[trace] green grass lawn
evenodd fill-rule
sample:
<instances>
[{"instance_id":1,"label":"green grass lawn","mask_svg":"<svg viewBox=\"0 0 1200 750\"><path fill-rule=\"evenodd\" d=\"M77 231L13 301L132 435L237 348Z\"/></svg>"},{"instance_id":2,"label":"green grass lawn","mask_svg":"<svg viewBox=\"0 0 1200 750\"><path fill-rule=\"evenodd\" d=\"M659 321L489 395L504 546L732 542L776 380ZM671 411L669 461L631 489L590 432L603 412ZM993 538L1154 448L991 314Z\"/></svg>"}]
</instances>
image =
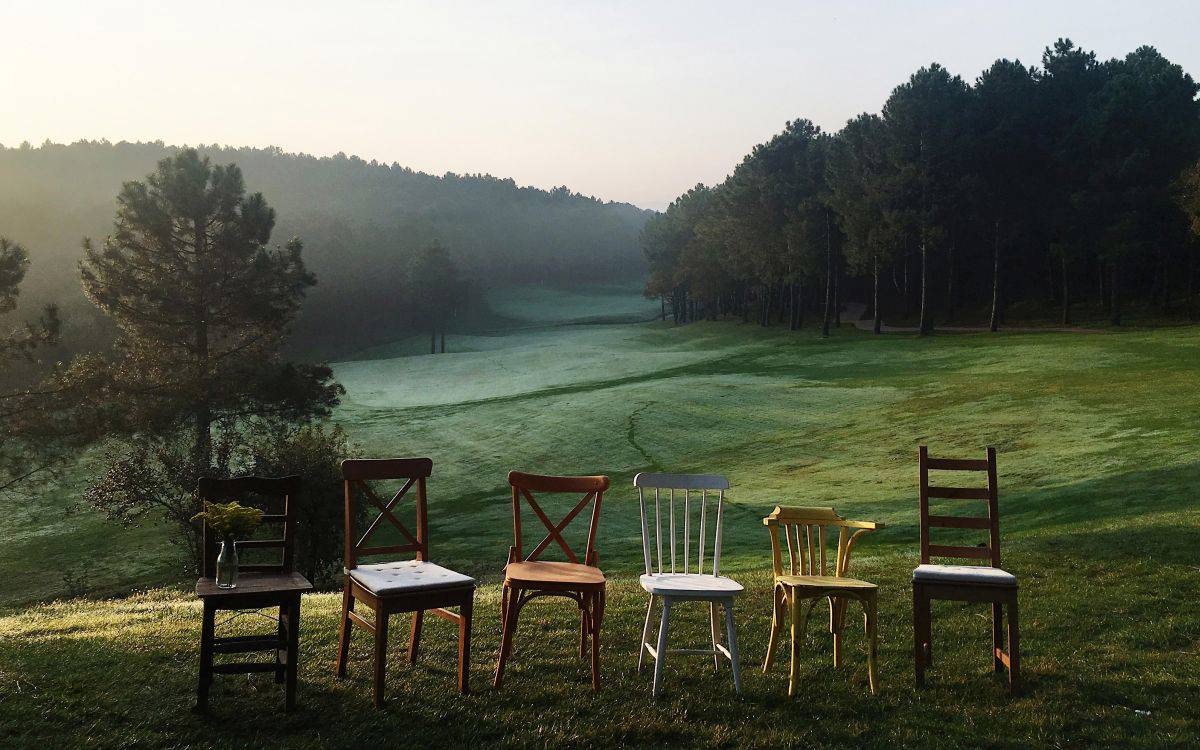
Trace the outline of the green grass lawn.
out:
<instances>
[{"instance_id":1,"label":"green grass lawn","mask_svg":"<svg viewBox=\"0 0 1200 750\"><path fill-rule=\"evenodd\" d=\"M1195 745L1200 732L1194 706L1200 694L1199 572L1200 328L1178 328L1102 334L872 336L845 326L828 340L734 323L565 325L563 315L594 319L559 302L544 309L525 302L521 330L450 341L452 353L430 357L375 351L334 367L349 392L337 415L365 456L428 455L436 462L430 485L432 550L435 560L482 578L476 606L472 697L453 692L454 632L442 621L426 626L422 662L413 668L402 660L407 627L393 625L388 707L371 709L368 637L355 640L350 680L333 678L338 598L328 593L308 597L304 604L299 712L284 718L275 685L267 679L217 678L211 719L192 715L200 616L185 583L118 599L78 598L0 612L0 746L261 746L277 735L293 747L399 744L867 746ZM731 478L723 570L747 585L736 616L744 659L744 697L736 698L726 667L717 674L703 657L671 657L661 700L650 702L650 674L634 672L645 599L637 584L641 551L633 473L649 470L722 472ZM981 455L985 444L998 446L1004 566L1020 578L1025 690L1013 698L990 670L990 614L984 605L935 604L935 664L925 690L912 689L910 575L917 558L916 447L924 442L941 455ZM499 580L512 529L505 474L509 470L610 474L599 538L600 562L611 580L603 649L605 689L590 693L586 665L573 657L578 618L566 600L535 602L526 609L504 691L489 688L499 637ZM830 638L814 615L803 660L801 698L786 699L786 658L767 676L760 671L769 623L769 538L759 519L777 504L832 504L845 515L889 524L860 542L851 573L880 583L880 696L868 694L861 628L847 636L845 667L832 671ZM3 589L9 602L30 598L38 565L99 565L122 571L107 584L162 583L170 556L146 529L109 542L86 513L73 522L93 529L75 556L56 547L33 508L4 520ZM671 640L703 642L708 618L698 605L675 612ZM638 303L610 293L600 315ZM244 616L229 626L246 630L266 623Z\"/></svg>"}]
</instances>

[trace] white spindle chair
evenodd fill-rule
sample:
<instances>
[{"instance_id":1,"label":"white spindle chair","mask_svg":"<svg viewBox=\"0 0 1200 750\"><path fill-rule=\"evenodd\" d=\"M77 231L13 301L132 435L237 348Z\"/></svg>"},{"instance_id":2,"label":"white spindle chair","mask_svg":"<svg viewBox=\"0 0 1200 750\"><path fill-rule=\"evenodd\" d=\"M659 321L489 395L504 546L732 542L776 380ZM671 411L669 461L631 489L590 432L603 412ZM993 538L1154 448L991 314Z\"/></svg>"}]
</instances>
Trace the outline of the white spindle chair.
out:
<instances>
[{"instance_id":1,"label":"white spindle chair","mask_svg":"<svg viewBox=\"0 0 1200 750\"><path fill-rule=\"evenodd\" d=\"M670 649L676 653L700 653L713 655L714 670L718 668L722 654L730 660L736 692L741 693L740 669L733 610L734 600L744 589L738 582L719 574L724 495L729 486L725 477L719 475L640 473L634 478L634 486L638 488L641 517L645 572L640 578L641 585L650 596L638 657L639 673L647 653L655 660L652 696L658 697L667 649L668 620L673 604L679 601L709 601L712 649ZM651 620L656 600L661 600L662 610L656 646L648 640ZM719 603L724 607L728 647L720 643L716 608ZM711 538L711 574L704 572L706 557L705 542L710 534ZM693 551L691 530L694 516L698 516L698 533ZM664 540L664 519L667 526ZM654 532L652 544L650 525Z\"/></svg>"}]
</instances>

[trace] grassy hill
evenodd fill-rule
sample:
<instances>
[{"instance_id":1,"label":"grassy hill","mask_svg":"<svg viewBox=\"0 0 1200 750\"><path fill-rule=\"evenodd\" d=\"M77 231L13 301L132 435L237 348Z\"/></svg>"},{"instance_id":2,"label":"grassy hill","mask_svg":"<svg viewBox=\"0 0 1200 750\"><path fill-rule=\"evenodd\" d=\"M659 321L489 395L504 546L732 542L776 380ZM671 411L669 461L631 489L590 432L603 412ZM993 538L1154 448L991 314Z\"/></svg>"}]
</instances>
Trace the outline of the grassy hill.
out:
<instances>
[{"instance_id":1,"label":"grassy hill","mask_svg":"<svg viewBox=\"0 0 1200 750\"><path fill-rule=\"evenodd\" d=\"M539 304L529 291L512 294L513 330L449 341L447 355L406 355L403 344L334 365L349 394L337 415L366 456L426 454L434 458L430 525L434 559L482 578L476 606L472 697L452 693L453 634L446 624L427 626L422 665L402 664L403 634L394 638L387 710L370 709L368 640L356 639L350 681L332 678L338 598L328 593L305 599L299 713L284 718L271 682L229 678L214 686L214 719L192 716L200 612L183 583L112 600L88 597L6 609L0 623L0 745L253 745L271 742L262 713L273 719L291 747L333 747L374 742L551 745L862 745L875 746L1186 745L1196 740L1194 656L1200 648L1200 604L1196 602L1200 423L1195 418L1200 372L1200 328L1179 328L1103 334L897 335L874 337L846 326L829 339L734 324L566 323L573 319L651 318L657 309L634 295L597 291L581 311L560 301ZM745 698L735 699L727 670L714 674L703 658L679 656L668 662L664 698L651 704L649 675L633 671L645 600L635 580L642 560L632 474L647 469L724 472L733 484L726 520L724 570L748 586L737 616L744 657ZM935 665L926 691L912 690L910 572L917 558L916 447L925 442L938 454L975 455L988 443L998 445L1004 566L1020 577L1025 692L1011 699L989 669L987 608L942 603L935 610ZM611 581L604 637L605 691L594 697L586 688L586 666L571 655L578 622L567 602L533 604L525 611L515 661L502 693L487 688L498 645L499 578L512 531L505 472L605 472L613 478L600 529L600 560ZM833 504L842 514L889 524L859 544L851 573L881 583L881 695L868 695L861 631L847 636L845 668L834 673L820 615L811 618L799 701L786 700L786 666L760 674L769 621L769 540L758 519L778 504ZM128 568L99 590L170 577L147 561L162 553L145 530L145 550L96 526L71 562L51 539L53 499L0 520L9 605L48 580L46 595L62 595L61 566ZM707 617L684 606L672 622L672 639L703 641Z\"/></svg>"}]
</instances>

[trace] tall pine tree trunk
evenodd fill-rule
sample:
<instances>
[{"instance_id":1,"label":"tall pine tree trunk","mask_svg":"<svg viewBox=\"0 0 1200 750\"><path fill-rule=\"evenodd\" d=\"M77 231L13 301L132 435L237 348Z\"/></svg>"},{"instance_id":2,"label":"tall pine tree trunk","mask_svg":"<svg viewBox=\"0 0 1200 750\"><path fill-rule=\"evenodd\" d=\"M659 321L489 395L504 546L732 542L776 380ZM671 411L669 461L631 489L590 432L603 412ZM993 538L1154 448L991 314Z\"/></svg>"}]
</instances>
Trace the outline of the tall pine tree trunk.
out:
<instances>
[{"instance_id":1,"label":"tall pine tree trunk","mask_svg":"<svg viewBox=\"0 0 1200 750\"><path fill-rule=\"evenodd\" d=\"M921 275L920 305L919 314L919 335L926 335L930 333L931 323L929 319L928 303L928 263L927 244L923 230L920 249Z\"/></svg>"},{"instance_id":2,"label":"tall pine tree trunk","mask_svg":"<svg viewBox=\"0 0 1200 750\"><path fill-rule=\"evenodd\" d=\"M1111 315L1110 319L1113 326L1121 326L1121 316L1122 318L1119 278L1119 260L1114 259L1112 263L1110 282Z\"/></svg>"},{"instance_id":3,"label":"tall pine tree trunk","mask_svg":"<svg viewBox=\"0 0 1200 750\"><path fill-rule=\"evenodd\" d=\"M821 337L828 337L830 327L833 290L833 274L832 243L830 233L828 211L825 216L826 262L826 289L821 333Z\"/></svg>"},{"instance_id":4,"label":"tall pine tree trunk","mask_svg":"<svg viewBox=\"0 0 1200 750\"><path fill-rule=\"evenodd\" d=\"M955 303L955 268L954 264L955 244L953 239L948 247L947 268L947 302L946 321L950 322L954 320L956 312Z\"/></svg>"},{"instance_id":5,"label":"tall pine tree trunk","mask_svg":"<svg viewBox=\"0 0 1200 750\"><path fill-rule=\"evenodd\" d=\"M444 323L441 329L440 342L440 353L445 353L446 333Z\"/></svg>"},{"instance_id":6,"label":"tall pine tree trunk","mask_svg":"<svg viewBox=\"0 0 1200 750\"><path fill-rule=\"evenodd\" d=\"M805 307L805 302L803 282L803 277L799 276L796 281L797 290L796 301L796 329L799 330L803 328Z\"/></svg>"},{"instance_id":7,"label":"tall pine tree trunk","mask_svg":"<svg viewBox=\"0 0 1200 750\"><path fill-rule=\"evenodd\" d=\"M998 331L1000 323L1001 290L1000 277L1000 221L996 220L994 224L993 251L993 271L992 300L990 322L990 331L994 332Z\"/></svg>"},{"instance_id":8,"label":"tall pine tree trunk","mask_svg":"<svg viewBox=\"0 0 1200 750\"><path fill-rule=\"evenodd\" d=\"M1062 325L1066 326L1071 324L1071 304L1068 275L1068 264L1066 255L1064 253L1061 260L1062 290L1061 289L1062 305Z\"/></svg>"},{"instance_id":9,"label":"tall pine tree trunk","mask_svg":"<svg viewBox=\"0 0 1200 750\"><path fill-rule=\"evenodd\" d=\"M840 328L841 324L841 308L842 306L840 292L841 268L841 263L840 258L835 257L834 262L834 280L833 303L834 327Z\"/></svg>"},{"instance_id":10,"label":"tall pine tree trunk","mask_svg":"<svg viewBox=\"0 0 1200 750\"><path fill-rule=\"evenodd\" d=\"M430 351L431 355L436 353L436 343L437 327L436 322L431 324L430 335Z\"/></svg>"},{"instance_id":11,"label":"tall pine tree trunk","mask_svg":"<svg viewBox=\"0 0 1200 750\"><path fill-rule=\"evenodd\" d=\"M881 315L879 305L879 260L878 255L873 255L873 334L881 334Z\"/></svg>"}]
</instances>

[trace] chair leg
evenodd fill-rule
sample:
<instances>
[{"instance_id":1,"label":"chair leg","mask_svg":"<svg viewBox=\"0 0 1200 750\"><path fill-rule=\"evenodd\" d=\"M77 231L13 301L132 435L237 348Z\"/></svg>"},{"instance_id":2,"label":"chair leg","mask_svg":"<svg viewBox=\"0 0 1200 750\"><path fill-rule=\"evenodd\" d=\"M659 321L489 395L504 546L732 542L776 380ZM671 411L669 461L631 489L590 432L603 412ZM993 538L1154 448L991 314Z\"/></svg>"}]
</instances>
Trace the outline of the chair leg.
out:
<instances>
[{"instance_id":1,"label":"chair leg","mask_svg":"<svg viewBox=\"0 0 1200 750\"><path fill-rule=\"evenodd\" d=\"M203 613L200 652L200 659L196 711L203 713L207 712L209 691L212 680L213 648L215 625L215 608L206 599L203 604Z\"/></svg>"},{"instance_id":2,"label":"chair leg","mask_svg":"<svg viewBox=\"0 0 1200 750\"><path fill-rule=\"evenodd\" d=\"M740 664L738 647L736 635L733 600L728 598L724 603L726 629L735 689L737 694L741 694Z\"/></svg>"},{"instance_id":3,"label":"chair leg","mask_svg":"<svg viewBox=\"0 0 1200 750\"><path fill-rule=\"evenodd\" d=\"M354 600L348 580L344 586L339 634L339 646L336 663L336 675L340 678L345 678L347 671L348 653L350 641L352 622L349 617L349 612L354 610Z\"/></svg>"},{"instance_id":4,"label":"chair leg","mask_svg":"<svg viewBox=\"0 0 1200 750\"><path fill-rule=\"evenodd\" d=\"M458 671L458 688L460 693L465 695L469 693L470 646L472 626L473 602L473 591L471 591L465 599L460 603Z\"/></svg>"},{"instance_id":5,"label":"chair leg","mask_svg":"<svg viewBox=\"0 0 1200 750\"><path fill-rule=\"evenodd\" d=\"M277 685L285 683L286 659L286 647L288 640L288 612L287 605L280 605L278 609L277 630L277 645L275 651L275 658L276 666L274 678Z\"/></svg>"},{"instance_id":6,"label":"chair leg","mask_svg":"<svg viewBox=\"0 0 1200 750\"><path fill-rule=\"evenodd\" d=\"M582 595L580 601L580 635L578 653L578 658L583 659L587 653L587 642L589 635L589 595Z\"/></svg>"},{"instance_id":7,"label":"chair leg","mask_svg":"<svg viewBox=\"0 0 1200 750\"><path fill-rule=\"evenodd\" d=\"M800 649L805 637L807 617L803 608L801 599L793 592L790 598L791 640L791 655L788 692L789 697L793 697L796 693L798 688L799 657Z\"/></svg>"},{"instance_id":8,"label":"chair leg","mask_svg":"<svg viewBox=\"0 0 1200 750\"><path fill-rule=\"evenodd\" d=\"M1004 649L1004 630L1003 605L999 602L995 602L991 604L992 612L993 662L994 671L998 673L1005 670L1005 666L1001 658L1000 654Z\"/></svg>"},{"instance_id":9,"label":"chair leg","mask_svg":"<svg viewBox=\"0 0 1200 750\"><path fill-rule=\"evenodd\" d=\"M424 610L417 610L413 615L408 653L410 664L415 664L417 660L422 629Z\"/></svg>"},{"instance_id":10,"label":"chair leg","mask_svg":"<svg viewBox=\"0 0 1200 750\"><path fill-rule=\"evenodd\" d=\"M670 597L663 597L663 605L657 641L657 649L652 687L652 697L657 698L660 689L662 672L666 657L668 624L672 601Z\"/></svg>"},{"instance_id":11,"label":"chair leg","mask_svg":"<svg viewBox=\"0 0 1200 750\"><path fill-rule=\"evenodd\" d=\"M925 652L925 635L926 627L923 619L926 606L922 587L914 583L913 588L913 626L915 683L918 688L924 686Z\"/></svg>"},{"instance_id":12,"label":"chair leg","mask_svg":"<svg viewBox=\"0 0 1200 750\"><path fill-rule=\"evenodd\" d=\"M387 639L389 615L381 609L376 610L373 671L373 687L374 703L376 708L382 708L384 701L384 690L387 650Z\"/></svg>"},{"instance_id":13,"label":"chair leg","mask_svg":"<svg viewBox=\"0 0 1200 750\"><path fill-rule=\"evenodd\" d=\"M506 595L505 600L506 606L502 622L502 637L501 648L494 678L494 686L497 690L501 686L506 662L512 648L513 637L517 624L518 610L517 605L519 598L516 593L506 587L505 591Z\"/></svg>"},{"instance_id":14,"label":"chair leg","mask_svg":"<svg viewBox=\"0 0 1200 750\"><path fill-rule=\"evenodd\" d=\"M842 633L844 629L845 616L848 605L848 600L841 598L829 597L830 609L830 631L832 635L833 647L833 666L836 670L842 666Z\"/></svg>"},{"instance_id":15,"label":"chair leg","mask_svg":"<svg viewBox=\"0 0 1200 750\"><path fill-rule=\"evenodd\" d=\"M605 591L601 590L592 596L591 619L589 625L591 640L591 662L593 691L600 691L600 644L599 639L604 610Z\"/></svg>"},{"instance_id":16,"label":"chair leg","mask_svg":"<svg viewBox=\"0 0 1200 750\"><path fill-rule=\"evenodd\" d=\"M648 643L650 623L655 601L655 595L651 594L648 605L642 633L638 656L637 671L640 673L642 669Z\"/></svg>"},{"instance_id":17,"label":"chair leg","mask_svg":"<svg viewBox=\"0 0 1200 750\"><path fill-rule=\"evenodd\" d=\"M865 612L865 627L868 640L868 677L870 689L873 695L877 693L877 597L873 592L863 600Z\"/></svg>"},{"instance_id":18,"label":"chair leg","mask_svg":"<svg viewBox=\"0 0 1200 750\"><path fill-rule=\"evenodd\" d=\"M720 642L717 613L717 602L710 602L710 627L713 652L713 657L714 671L719 671L720 665L720 654L718 650L719 640Z\"/></svg>"},{"instance_id":19,"label":"chair leg","mask_svg":"<svg viewBox=\"0 0 1200 750\"><path fill-rule=\"evenodd\" d=\"M778 641L778 637L783 625L783 609L784 600L782 587L776 586L773 592L772 622L766 656L763 665L763 672L767 673L772 665Z\"/></svg>"},{"instance_id":20,"label":"chair leg","mask_svg":"<svg viewBox=\"0 0 1200 750\"><path fill-rule=\"evenodd\" d=\"M285 690L285 711L290 712L295 709L298 672L298 651L301 605L301 598L298 593L288 608L286 681Z\"/></svg>"},{"instance_id":21,"label":"chair leg","mask_svg":"<svg viewBox=\"0 0 1200 750\"><path fill-rule=\"evenodd\" d=\"M1015 593L1008 604L1008 643L1009 665L1009 683L1010 691L1015 693L1019 689L1020 673L1020 658L1018 612L1017 598Z\"/></svg>"}]
</instances>

